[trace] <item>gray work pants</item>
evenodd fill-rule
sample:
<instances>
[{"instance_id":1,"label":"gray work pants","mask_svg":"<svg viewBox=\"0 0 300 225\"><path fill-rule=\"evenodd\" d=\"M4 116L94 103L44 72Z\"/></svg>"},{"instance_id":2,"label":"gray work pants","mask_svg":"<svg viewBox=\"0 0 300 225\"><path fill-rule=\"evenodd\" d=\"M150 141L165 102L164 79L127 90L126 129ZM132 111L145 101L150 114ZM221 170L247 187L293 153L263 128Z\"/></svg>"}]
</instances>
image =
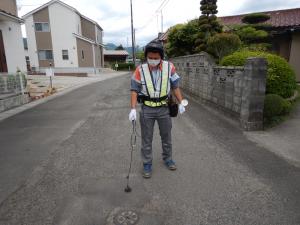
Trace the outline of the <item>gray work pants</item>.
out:
<instances>
[{"instance_id":1,"label":"gray work pants","mask_svg":"<svg viewBox=\"0 0 300 225\"><path fill-rule=\"evenodd\" d=\"M169 110L167 106L159 107L154 107L154 108L143 105L140 114L141 133L142 139L142 145L141 149L142 159L144 164L152 164L153 155L152 154L152 147L153 133L155 121L157 121L159 126L160 133L162 145L162 151L163 149L162 156L163 160L168 160L172 159L172 146L171 135L172 123L171 118L169 114Z\"/></svg>"}]
</instances>

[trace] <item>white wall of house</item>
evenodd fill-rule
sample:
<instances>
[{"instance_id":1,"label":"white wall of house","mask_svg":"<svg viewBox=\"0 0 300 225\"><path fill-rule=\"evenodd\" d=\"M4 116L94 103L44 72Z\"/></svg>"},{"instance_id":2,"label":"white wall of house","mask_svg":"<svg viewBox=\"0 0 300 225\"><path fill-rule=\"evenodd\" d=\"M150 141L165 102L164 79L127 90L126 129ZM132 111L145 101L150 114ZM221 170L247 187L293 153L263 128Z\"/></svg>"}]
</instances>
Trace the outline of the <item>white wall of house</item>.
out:
<instances>
[{"instance_id":1,"label":"white wall of house","mask_svg":"<svg viewBox=\"0 0 300 225\"><path fill-rule=\"evenodd\" d=\"M97 42L98 44L102 44L103 39L103 35L101 30L96 26L96 32Z\"/></svg>"},{"instance_id":2,"label":"white wall of house","mask_svg":"<svg viewBox=\"0 0 300 225\"><path fill-rule=\"evenodd\" d=\"M78 33L78 25L81 32L80 17L74 12L68 8L63 6L59 3L55 3L49 6L49 14L52 40L54 61L55 67L61 68L70 67L78 67L77 46L76 42L76 38L74 37L73 33ZM69 56L69 60L63 60L62 55L62 50L68 50Z\"/></svg>"},{"instance_id":3,"label":"white wall of house","mask_svg":"<svg viewBox=\"0 0 300 225\"><path fill-rule=\"evenodd\" d=\"M34 24L33 20L33 16L32 15L27 18L26 17L25 23L26 31L28 46L28 55L30 59L30 66L33 67L39 67L39 62L38 58L36 41Z\"/></svg>"},{"instance_id":4,"label":"white wall of house","mask_svg":"<svg viewBox=\"0 0 300 225\"><path fill-rule=\"evenodd\" d=\"M79 15L75 13L74 12L75 16L76 26L77 28L75 33L82 36L82 32L81 21L80 15Z\"/></svg>"},{"instance_id":5,"label":"white wall of house","mask_svg":"<svg viewBox=\"0 0 300 225\"><path fill-rule=\"evenodd\" d=\"M17 71L17 67L22 71L27 71L25 58L23 41L22 37L21 26L18 22L10 21L1 21L0 24L0 28L2 31L4 45L7 64L9 74L10 73L14 73Z\"/></svg>"}]
</instances>

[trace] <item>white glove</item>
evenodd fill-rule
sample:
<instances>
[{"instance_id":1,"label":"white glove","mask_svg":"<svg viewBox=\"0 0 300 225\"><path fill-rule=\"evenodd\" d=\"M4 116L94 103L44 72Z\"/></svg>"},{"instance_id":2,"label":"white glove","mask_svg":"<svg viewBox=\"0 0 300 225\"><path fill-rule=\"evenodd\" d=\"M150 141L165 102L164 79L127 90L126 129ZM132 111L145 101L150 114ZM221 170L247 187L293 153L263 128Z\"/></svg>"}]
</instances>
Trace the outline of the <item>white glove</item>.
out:
<instances>
[{"instance_id":1,"label":"white glove","mask_svg":"<svg viewBox=\"0 0 300 225\"><path fill-rule=\"evenodd\" d=\"M131 109L131 111L129 115L129 120L132 121L136 120L137 118L137 116L136 109Z\"/></svg>"},{"instance_id":2,"label":"white glove","mask_svg":"<svg viewBox=\"0 0 300 225\"><path fill-rule=\"evenodd\" d=\"M179 104L179 113L182 114L186 111L185 106L184 106L181 104Z\"/></svg>"}]
</instances>

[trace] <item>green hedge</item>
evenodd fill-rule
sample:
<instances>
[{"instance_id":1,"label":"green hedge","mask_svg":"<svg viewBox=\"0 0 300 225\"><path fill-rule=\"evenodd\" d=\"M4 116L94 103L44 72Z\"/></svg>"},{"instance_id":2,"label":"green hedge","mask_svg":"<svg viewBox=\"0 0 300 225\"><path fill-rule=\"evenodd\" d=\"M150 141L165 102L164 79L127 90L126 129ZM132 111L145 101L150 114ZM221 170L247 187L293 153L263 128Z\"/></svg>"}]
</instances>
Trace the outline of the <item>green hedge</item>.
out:
<instances>
[{"instance_id":1,"label":"green hedge","mask_svg":"<svg viewBox=\"0 0 300 225\"><path fill-rule=\"evenodd\" d=\"M264 114L264 118L269 121L273 119L274 118L288 114L291 110L292 106L290 102L284 99L280 96L275 94L268 94L265 99Z\"/></svg>"},{"instance_id":2,"label":"green hedge","mask_svg":"<svg viewBox=\"0 0 300 225\"><path fill-rule=\"evenodd\" d=\"M272 54L264 52L246 51L239 51L223 58L220 65L227 66L241 66L245 65L246 61L249 57L261 57L265 58L268 62L267 88L267 94L276 94L282 96L283 98L287 98L292 96L296 87L296 78L295 73L287 61L279 56Z\"/></svg>"},{"instance_id":3,"label":"green hedge","mask_svg":"<svg viewBox=\"0 0 300 225\"><path fill-rule=\"evenodd\" d=\"M133 70L135 70L135 67L133 63L118 63L118 68L115 67L115 64L112 65L112 68L115 70L130 70L128 69Z\"/></svg>"}]
</instances>

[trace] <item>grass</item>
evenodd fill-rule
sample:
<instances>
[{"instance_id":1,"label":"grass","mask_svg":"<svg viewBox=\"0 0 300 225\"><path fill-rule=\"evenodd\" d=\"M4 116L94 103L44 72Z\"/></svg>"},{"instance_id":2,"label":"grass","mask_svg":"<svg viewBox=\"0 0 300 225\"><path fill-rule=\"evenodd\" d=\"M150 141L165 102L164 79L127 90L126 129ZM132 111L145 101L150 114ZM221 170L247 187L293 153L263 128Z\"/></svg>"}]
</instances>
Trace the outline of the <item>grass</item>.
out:
<instances>
[{"instance_id":1,"label":"grass","mask_svg":"<svg viewBox=\"0 0 300 225\"><path fill-rule=\"evenodd\" d=\"M300 103L300 83L297 87L298 95L296 99L292 101L291 102L292 105L291 110L290 112L284 115L274 117L269 120L265 120L264 123L264 127L265 129L269 129L273 127L277 126L283 122L288 120L290 117L290 115Z\"/></svg>"}]
</instances>

